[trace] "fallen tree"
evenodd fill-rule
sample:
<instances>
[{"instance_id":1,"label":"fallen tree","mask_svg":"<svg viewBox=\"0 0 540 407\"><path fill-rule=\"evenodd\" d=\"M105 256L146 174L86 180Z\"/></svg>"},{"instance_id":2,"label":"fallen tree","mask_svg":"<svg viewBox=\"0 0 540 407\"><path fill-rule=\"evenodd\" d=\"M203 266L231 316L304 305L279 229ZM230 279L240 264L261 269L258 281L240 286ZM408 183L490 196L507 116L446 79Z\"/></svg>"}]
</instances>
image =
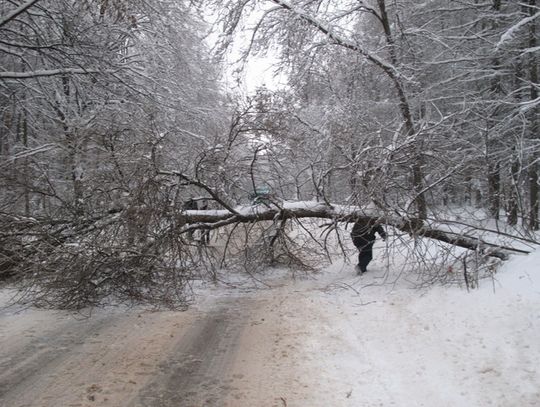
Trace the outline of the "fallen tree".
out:
<instances>
[{"instance_id":1,"label":"fallen tree","mask_svg":"<svg viewBox=\"0 0 540 407\"><path fill-rule=\"evenodd\" d=\"M203 190L225 210L215 211L189 211L183 212L179 223L185 225L177 231L181 233L190 232L197 229L216 229L230 224L262 221L310 218L331 219L338 222L354 222L357 218L374 223L386 224L413 236L429 238L470 250L479 251L488 256L506 260L511 253L528 254L527 250L489 242L483 239L478 235L468 235L462 232L441 228L440 222L435 222L429 219L422 219L408 216L406 213L389 215L383 211L363 208L356 206L347 206L325 202L281 202L274 200L270 204L239 207L235 208L230 205L212 188L203 182L176 171L158 171L159 175L167 177L176 177L188 185L192 185ZM537 241L522 236L506 235L511 239L528 244L539 245ZM483 228L482 231L498 235L504 234L499 230L491 230ZM477 230L481 228L472 227Z\"/></svg>"},{"instance_id":2,"label":"fallen tree","mask_svg":"<svg viewBox=\"0 0 540 407\"><path fill-rule=\"evenodd\" d=\"M213 270L224 267L226 256L241 253L243 264L252 263L251 270L257 270L264 265L265 255L273 262L276 258L274 248L281 244L285 249L285 257L301 264L301 253L319 253L327 249L317 236L310 235L310 240L324 250L312 250L300 245L293 248L295 237L288 236L285 227L292 219L302 227L302 219L327 219L338 235L345 230L344 225L360 218L370 222L384 224L416 238L428 238L474 251L484 257L493 257L504 260L512 253L529 253L526 249L491 242L479 235L501 236L501 232L495 230L477 229L478 235L466 234L456 225L387 214L371 209L308 201L304 202L275 202L216 210L182 210L177 208L161 206L117 208L93 216L59 219L0 215L0 276L18 279L23 299L38 305L71 309L100 305L107 301L143 303L174 308L187 302L185 294L193 280L201 277L200 269ZM222 230L228 243L238 225L246 225L245 238L239 242L236 251L223 250L219 253L192 240L194 231ZM539 242L518 236L506 236L514 241L533 245ZM253 228L261 224L260 232L253 233Z\"/></svg>"},{"instance_id":3,"label":"fallen tree","mask_svg":"<svg viewBox=\"0 0 540 407\"><path fill-rule=\"evenodd\" d=\"M233 212L225 210L219 211L186 211L181 214L181 223L185 225L179 229L179 233L201 229L215 229L231 224L292 219L311 218L331 219L337 222L353 222L358 219L362 219L367 222L383 224L390 226L414 236L433 239L471 250L481 250L485 255L506 260L511 253L527 254L529 251L518 248L488 242L478 236L469 236L450 230L438 229L435 222L402 216L388 216L372 210L367 210L356 207L337 205L329 205L322 203L307 201L309 202L293 202L281 204L248 206L236 208ZM520 237L512 236L513 238L533 244L540 244L532 240ZM482 230L500 235L500 231L483 229Z\"/></svg>"}]
</instances>

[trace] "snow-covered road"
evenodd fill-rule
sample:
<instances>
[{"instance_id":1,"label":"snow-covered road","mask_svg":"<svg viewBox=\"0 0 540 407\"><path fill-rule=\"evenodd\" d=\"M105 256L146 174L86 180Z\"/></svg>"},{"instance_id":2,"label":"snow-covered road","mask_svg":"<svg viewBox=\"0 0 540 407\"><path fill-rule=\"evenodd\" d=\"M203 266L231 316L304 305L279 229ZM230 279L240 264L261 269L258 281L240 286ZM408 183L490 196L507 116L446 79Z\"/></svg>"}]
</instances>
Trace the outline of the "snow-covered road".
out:
<instances>
[{"instance_id":1,"label":"snow-covered road","mask_svg":"<svg viewBox=\"0 0 540 407\"><path fill-rule=\"evenodd\" d=\"M186 312L154 312L119 309L96 310L90 318L76 319L71 315L49 311L5 309L0 312L0 405L5 407L112 406L226 406L230 407L406 406L540 406L540 277L531 269L540 265L540 254L513 261L502 270L494 287L486 280L479 290L469 293L457 288L432 288L427 291L412 290L404 281L393 285L382 269L360 277L354 276L350 266L336 266L314 278L305 276L294 279L276 272L266 278L270 287L253 290L244 285L239 288L207 288L201 291L198 302Z\"/></svg>"}]
</instances>

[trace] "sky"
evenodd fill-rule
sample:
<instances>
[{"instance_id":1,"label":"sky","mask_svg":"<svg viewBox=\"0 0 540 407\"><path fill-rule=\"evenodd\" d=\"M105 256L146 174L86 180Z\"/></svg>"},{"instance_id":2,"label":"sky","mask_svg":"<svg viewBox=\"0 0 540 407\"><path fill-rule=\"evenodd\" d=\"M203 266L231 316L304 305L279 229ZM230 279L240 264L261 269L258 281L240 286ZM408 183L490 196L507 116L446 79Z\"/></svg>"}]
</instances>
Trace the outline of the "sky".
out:
<instances>
[{"instance_id":1,"label":"sky","mask_svg":"<svg viewBox=\"0 0 540 407\"><path fill-rule=\"evenodd\" d=\"M245 81L244 83L246 91L250 94L254 92L259 87L264 86L271 90L276 90L283 86L286 82L286 78L285 74L276 71L277 62L278 62L277 56L255 56L250 58L245 68Z\"/></svg>"},{"instance_id":2,"label":"sky","mask_svg":"<svg viewBox=\"0 0 540 407\"><path fill-rule=\"evenodd\" d=\"M232 91L240 92L241 94L250 95L254 94L259 87L263 86L271 90L276 90L286 85L287 79L285 74L277 71L277 65L279 61L276 50L267 51L266 55L257 55L251 54L248 58L246 63L242 63L241 57L244 50L248 47L251 35L251 28L257 23L264 10L260 7L249 14L248 20L244 24L245 29L236 34L233 41L226 54L224 80L227 88ZM212 49L220 39L219 25L215 22L219 17L214 13L207 13L204 18L214 27L213 31L209 34L206 40Z\"/></svg>"}]
</instances>

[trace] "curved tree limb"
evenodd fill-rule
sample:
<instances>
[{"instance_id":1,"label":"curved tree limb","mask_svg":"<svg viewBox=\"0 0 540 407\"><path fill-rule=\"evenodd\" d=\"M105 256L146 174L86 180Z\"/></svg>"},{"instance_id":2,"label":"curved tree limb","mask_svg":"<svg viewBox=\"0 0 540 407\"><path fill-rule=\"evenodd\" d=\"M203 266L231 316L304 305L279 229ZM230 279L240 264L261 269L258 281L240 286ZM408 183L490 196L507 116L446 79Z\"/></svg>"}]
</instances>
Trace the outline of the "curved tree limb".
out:
<instances>
[{"instance_id":1,"label":"curved tree limb","mask_svg":"<svg viewBox=\"0 0 540 407\"><path fill-rule=\"evenodd\" d=\"M251 222L281 220L296 218L314 218L331 219L343 222L353 222L357 219L361 218L367 221L388 225L414 236L424 237L440 241L470 250L481 250L485 255L505 260L510 253L530 253L526 250L491 243L479 238L441 229L431 225L427 222L417 218L409 218L393 216L386 216L373 212L366 212L359 208L334 205L330 206L323 203L311 202L292 202L284 204L282 208L274 207L251 206L237 208L234 214L224 210L220 211L188 211L182 212L182 227L178 233L183 233L197 229L216 229L230 224ZM521 240L517 236L515 240Z\"/></svg>"},{"instance_id":2,"label":"curved tree limb","mask_svg":"<svg viewBox=\"0 0 540 407\"><path fill-rule=\"evenodd\" d=\"M34 5L40 0L28 0L12 11L10 12L6 15L1 17L0 20L0 27L4 26L6 24L12 20L13 20L18 16L23 13Z\"/></svg>"}]
</instances>

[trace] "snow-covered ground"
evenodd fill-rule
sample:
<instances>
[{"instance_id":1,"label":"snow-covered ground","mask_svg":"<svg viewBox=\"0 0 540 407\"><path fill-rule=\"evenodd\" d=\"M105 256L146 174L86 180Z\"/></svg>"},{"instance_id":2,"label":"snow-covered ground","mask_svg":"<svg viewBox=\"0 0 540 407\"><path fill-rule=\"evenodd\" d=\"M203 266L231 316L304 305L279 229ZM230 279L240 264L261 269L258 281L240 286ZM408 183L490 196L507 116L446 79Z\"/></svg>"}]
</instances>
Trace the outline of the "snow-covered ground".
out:
<instances>
[{"instance_id":1,"label":"snow-covered ground","mask_svg":"<svg viewBox=\"0 0 540 407\"><path fill-rule=\"evenodd\" d=\"M370 272L362 276L354 275L352 266L338 262L317 275L296 274L294 279L286 270L277 270L261 278L265 283L237 280L234 285L202 288L197 302L188 312L142 312L138 310L99 310L88 320L78 321L67 315L47 311L27 310L16 314L14 308L0 312L0 406L76 406L274 406L279 407L356 406L540 406L540 250L528 256L516 256L502 267L493 280L482 280L479 288L471 291L456 287L430 287L421 291L376 263Z\"/></svg>"},{"instance_id":2,"label":"snow-covered ground","mask_svg":"<svg viewBox=\"0 0 540 407\"><path fill-rule=\"evenodd\" d=\"M504 266L493 280L482 280L479 289L470 292L458 287L433 287L420 291L402 280L393 281L392 276L380 268L360 277L353 276L350 266L337 264L316 278L301 278L258 295L263 302L253 319L262 321L253 328L242 347L246 361L254 354L260 359L255 368L265 370L262 376L250 363L235 365L236 373L245 377L245 404L226 404L231 405L346 406L540 406L540 251L526 257L516 257ZM275 404L264 404L264 400L274 400Z\"/></svg>"}]
</instances>

